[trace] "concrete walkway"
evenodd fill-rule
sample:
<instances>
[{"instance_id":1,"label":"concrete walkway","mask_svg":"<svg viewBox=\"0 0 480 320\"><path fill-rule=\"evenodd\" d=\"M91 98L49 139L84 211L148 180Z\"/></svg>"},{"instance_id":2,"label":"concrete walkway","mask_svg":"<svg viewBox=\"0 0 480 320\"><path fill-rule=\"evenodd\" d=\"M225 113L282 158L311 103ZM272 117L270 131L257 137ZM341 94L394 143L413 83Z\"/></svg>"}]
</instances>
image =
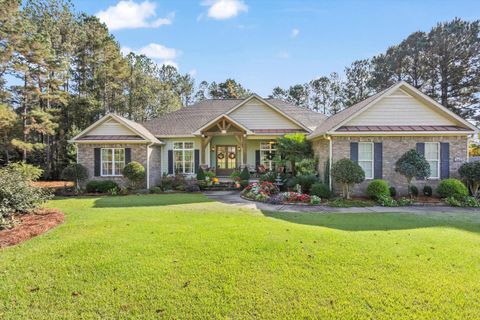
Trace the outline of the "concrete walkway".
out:
<instances>
[{"instance_id":1,"label":"concrete walkway","mask_svg":"<svg viewBox=\"0 0 480 320\"><path fill-rule=\"evenodd\" d=\"M412 213L439 212L452 213L456 212L460 213L465 212L480 212L480 209L476 208L459 208L443 206L417 206L395 207L384 207L380 206L368 207L342 208L335 208L321 205L317 206L289 205L276 205L242 199L238 191L209 191L203 193L210 199L223 203L254 209L265 211L294 212L326 212L362 213L371 212L399 212Z\"/></svg>"}]
</instances>

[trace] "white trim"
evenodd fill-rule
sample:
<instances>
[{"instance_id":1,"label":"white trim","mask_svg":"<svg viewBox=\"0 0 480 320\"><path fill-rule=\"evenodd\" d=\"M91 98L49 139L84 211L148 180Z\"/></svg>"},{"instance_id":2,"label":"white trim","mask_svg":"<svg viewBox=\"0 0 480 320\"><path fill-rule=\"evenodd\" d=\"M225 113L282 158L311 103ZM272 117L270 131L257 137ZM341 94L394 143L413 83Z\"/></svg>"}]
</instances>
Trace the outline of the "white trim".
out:
<instances>
[{"instance_id":1,"label":"white trim","mask_svg":"<svg viewBox=\"0 0 480 320\"><path fill-rule=\"evenodd\" d=\"M176 173L176 162L175 152L178 151L182 151L182 170L181 174L190 175L194 175L196 170L195 169L195 145L194 141L174 141L172 142L173 162L173 170L175 175ZM191 151L192 153L192 160L191 162L192 164L191 169L192 167L192 172L185 172L185 163L189 163L191 161L185 161L185 151ZM179 149L175 149L175 144L178 144L176 143L181 143L183 148ZM185 148L185 143L190 143L192 144L192 148Z\"/></svg>"},{"instance_id":2,"label":"white trim","mask_svg":"<svg viewBox=\"0 0 480 320\"><path fill-rule=\"evenodd\" d=\"M111 147L113 148L100 148L100 176L103 177L123 177L123 174L115 174L115 150L123 150L123 164L125 167L126 156L125 152L125 148L117 148ZM104 164L103 157L103 150L111 150L112 152L112 174L108 175L103 173L103 162Z\"/></svg>"},{"instance_id":3,"label":"white trim","mask_svg":"<svg viewBox=\"0 0 480 320\"><path fill-rule=\"evenodd\" d=\"M291 117L275 106L256 94L252 94L251 96L245 99L231 109L227 112L225 113L226 115L230 114L245 104L249 101L255 98L259 100L261 102L265 104L286 118L302 128L308 132L306 133L310 133L313 131L307 127L300 122L295 119Z\"/></svg>"},{"instance_id":4,"label":"white trim","mask_svg":"<svg viewBox=\"0 0 480 320\"><path fill-rule=\"evenodd\" d=\"M194 135L200 135L202 130L203 130L214 124L216 122L223 118L225 118L229 121L233 123L235 125L241 128L246 131L247 134L252 134L254 133L247 128L230 117L226 114L221 114L221 115L217 117L201 127L196 131L195 130ZM224 135L228 135L228 131L227 133Z\"/></svg>"},{"instance_id":5,"label":"white trim","mask_svg":"<svg viewBox=\"0 0 480 320\"><path fill-rule=\"evenodd\" d=\"M329 141L329 186L331 191L333 191L332 188L332 176L331 169L332 171L333 153L332 142L333 142L331 137L327 136L327 138Z\"/></svg>"},{"instance_id":6,"label":"white trim","mask_svg":"<svg viewBox=\"0 0 480 320\"><path fill-rule=\"evenodd\" d=\"M146 167L147 165L146 171L147 177L146 181L146 185L147 189L150 189L150 174L149 176L150 170L150 158L152 150L151 151L151 146L155 145L153 144L155 143L150 143L152 144L147 145L147 158Z\"/></svg>"},{"instance_id":7,"label":"white trim","mask_svg":"<svg viewBox=\"0 0 480 320\"><path fill-rule=\"evenodd\" d=\"M374 152L374 142L358 142L358 163L361 161L365 162L370 161L371 161L371 177L367 177L365 174L365 180L373 180L375 176L374 169L375 156ZM365 145L367 144L371 145L371 151L372 156L371 160L364 160L360 160L360 146L361 144Z\"/></svg>"},{"instance_id":8,"label":"white trim","mask_svg":"<svg viewBox=\"0 0 480 320\"><path fill-rule=\"evenodd\" d=\"M427 179L436 180L440 179L440 175L441 165L440 166L441 158L441 152L440 150L441 146L439 142L424 142L425 149L424 152L425 159L428 161L437 161L437 176L431 176L427 177ZM426 156L426 145L429 144L436 144L437 146L437 159L427 159Z\"/></svg>"},{"instance_id":9,"label":"white trim","mask_svg":"<svg viewBox=\"0 0 480 320\"><path fill-rule=\"evenodd\" d=\"M79 144L145 144L149 143L148 141L130 140L81 140L77 141L70 141L68 142ZM153 143L158 145L161 144L165 144L163 143Z\"/></svg>"}]
</instances>

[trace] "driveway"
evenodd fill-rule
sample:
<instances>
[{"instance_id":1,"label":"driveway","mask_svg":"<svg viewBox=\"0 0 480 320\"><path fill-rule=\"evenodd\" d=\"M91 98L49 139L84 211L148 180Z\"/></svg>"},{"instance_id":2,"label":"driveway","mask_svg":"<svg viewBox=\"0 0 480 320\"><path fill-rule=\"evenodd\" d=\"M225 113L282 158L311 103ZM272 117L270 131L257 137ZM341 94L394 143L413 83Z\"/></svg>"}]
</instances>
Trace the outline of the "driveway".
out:
<instances>
[{"instance_id":1,"label":"driveway","mask_svg":"<svg viewBox=\"0 0 480 320\"><path fill-rule=\"evenodd\" d=\"M479 208L459 208L443 206L419 206L397 207L384 207L380 206L368 207L342 208L335 208L321 205L317 206L291 205L276 205L248 200L241 198L239 191L209 191L203 193L209 198L216 201L227 204L266 211L293 212L333 212L354 213L377 212L401 212L412 213L433 212L431 211L448 213L459 212L457 213L475 211L480 212Z\"/></svg>"}]
</instances>

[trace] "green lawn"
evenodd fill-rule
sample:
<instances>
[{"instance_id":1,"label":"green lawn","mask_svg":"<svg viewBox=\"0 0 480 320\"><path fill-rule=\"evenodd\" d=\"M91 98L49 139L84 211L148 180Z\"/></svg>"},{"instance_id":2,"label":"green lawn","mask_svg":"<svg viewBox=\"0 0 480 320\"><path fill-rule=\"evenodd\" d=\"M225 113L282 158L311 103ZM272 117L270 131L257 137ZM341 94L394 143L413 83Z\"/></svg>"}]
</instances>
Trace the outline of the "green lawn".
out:
<instances>
[{"instance_id":1,"label":"green lawn","mask_svg":"<svg viewBox=\"0 0 480 320\"><path fill-rule=\"evenodd\" d=\"M211 202L202 195L174 195L167 195L58 199L50 202L49 206L58 207L66 213L66 222L50 232L20 245L0 251L0 319L105 319L130 318L153 319L163 318L294 319L300 318L377 319L401 318L406 319L478 319L480 315L480 213L456 214L306 214L262 212Z\"/></svg>"}]
</instances>

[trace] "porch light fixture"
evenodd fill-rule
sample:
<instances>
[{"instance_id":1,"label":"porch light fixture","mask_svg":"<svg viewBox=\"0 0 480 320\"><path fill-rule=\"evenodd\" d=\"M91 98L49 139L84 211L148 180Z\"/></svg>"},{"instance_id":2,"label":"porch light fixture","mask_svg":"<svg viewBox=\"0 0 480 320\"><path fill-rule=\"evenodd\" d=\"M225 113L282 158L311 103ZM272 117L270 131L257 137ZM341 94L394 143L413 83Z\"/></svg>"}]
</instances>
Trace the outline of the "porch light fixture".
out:
<instances>
[{"instance_id":1,"label":"porch light fixture","mask_svg":"<svg viewBox=\"0 0 480 320\"><path fill-rule=\"evenodd\" d=\"M216 146L214 145L211 146L211 151L214 152L215 152Z\"/></svg>"},{"instance_id":2,"label":"porch light fixture","mask_svg":"<svg viewBox=\"0 0 480 320\"><path fill-rule=\"evenodd\" d=\"M227 132L227 130L223 129L221 131L222 134L226 134Z\"/></svg>"}]
</instances>

